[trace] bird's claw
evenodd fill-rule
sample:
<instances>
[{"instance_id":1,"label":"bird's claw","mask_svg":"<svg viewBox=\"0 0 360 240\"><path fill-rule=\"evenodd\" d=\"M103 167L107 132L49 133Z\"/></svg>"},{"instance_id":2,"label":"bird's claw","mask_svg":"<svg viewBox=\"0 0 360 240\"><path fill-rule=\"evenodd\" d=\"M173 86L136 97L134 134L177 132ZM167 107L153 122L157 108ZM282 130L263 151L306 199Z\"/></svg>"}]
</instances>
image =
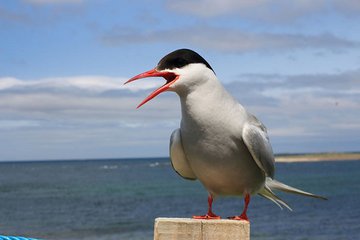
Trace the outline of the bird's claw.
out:
<instances>
[{"instance_id":1,"label":"bird's claw","mask_svg":"<svg viewBox=\"0 0 360 240\"><path fill-rule=\"evenodd\" d=\"M191 218L195 219L210 220L217 219L221 219L221 217L217 215L216 215L213 213L207 213L206 215L198 216L194 216Z\"/></svg>"},{"instance_id":2,"label":"bird's claw","mask_svg":"<svg viewBox=\"0 0 360 240\"><path fill-rule=\"evenodd\" d=\"M237 216L228 217L228 219L233 220L237 220L248 221L249 223L249 220L246 214L241 214L243 215Z\"/></svg>"}]
</instances>

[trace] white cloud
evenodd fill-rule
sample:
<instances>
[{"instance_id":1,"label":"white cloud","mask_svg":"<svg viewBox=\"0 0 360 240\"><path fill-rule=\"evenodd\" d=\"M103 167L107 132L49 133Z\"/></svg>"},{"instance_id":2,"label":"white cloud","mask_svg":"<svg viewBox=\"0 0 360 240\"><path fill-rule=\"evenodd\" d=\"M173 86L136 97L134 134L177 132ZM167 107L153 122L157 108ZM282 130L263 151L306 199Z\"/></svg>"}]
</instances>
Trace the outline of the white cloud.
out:
<instances>
[{"instance_id":1,"label":"white cloud","mask_svg":"<svg viewBox=\"0 0 360 240\"><path fill-rule=\"evenodd\" d=\"M127 79L128 78L120 77L96 76L73 76L71 77L65 77L47 78L36 80L22 80L10 77L6 77L0 78L0 90L17 90L27 88L28 90L41 89L64 90L78 89L83 91L88 92L100 93L112 90L124 90L137 91L149 89L159 86L163 81L156 79L151 79L144 81L138 82L134 82L128 85L124 85Z\"/></svg>"},{"instance_id":2,"label":"white cloud","mask_svg":"<svg viewBox=\"0 0 360 240\"><path fill-rule=\"evenodd\" d=\"M40 127L41 125L42 124L38 121L30 120L0 120L0 129L7 129L5 130L14 129L22 128L35 127Z\"/></svg>"},{"instance_id":3,"label":"white cloud","mask_svg":"<svg viewBox=\"0 0 360 240\"><path fill-rule=\"evenodd\" d=\"M204 48L226 52L250 52L254 51L261 52L272 52L309 49L321 49L331 51L354 48L360 45L358 42L345 39L329 33L325 33L312 35L279 33L255 33L247 32L236 29L229 29L206 26L199 26L197 27L190 27L186 28L157 31L144 32L138 31L126 31L122 28L114 28L105 34L102 39L104 43L111 45L119 45L157 42L166 43L172 42L173 43L189 44L194 45L200 48Z\"/></svg>"},{"instance_id":4,"label":"white cloud","mask_svg":"<svg viewBox=\"0 0 360 240\"><path fill-rule=\"evenodd\" d=\"M303 127L289 126L285 127L274 128L268 129L268 133L273 137L282 137L280 138L287 137L292 137L296 136L297 137L312 136L316 135L315 133L311 132L310 132L305 128Z\"/></svg>"},{"instance_id":5,"label":"white cloud","mask_svg":"<svg viewBox=\"0 0 360 240\"><path fill-rule=\"evenodd\" d=\"M0 143L1 160L85 158L140 156L153 156L166 155L168 140L172 130L179 126L179 100L172 94L163 94L140 109L135 108L150 91L152 84L148 85L146 80L140 82L146 83L132 88L132 84L124 87L125 78L118 78L103 76L77 76L73 77L40 79L36 80L24 80L13 78L0 78ZM143 154L137 150L140 146L144 150ZM14 151L14 146L22 151ZM161 83L161 79L153 79Z\"/></svg>"},{"instance_id":6,"label":"white cloud","mask_svg":"<svg viewBox=\"0 0 360 240\"><path fill-rule=\"evenodd\" d=\"M63 78L51 78L35 80L24 80L13 78L0 78L0 128L2 132L0 139L4 144L0 145L0 150L3 154L1 159L10 158L16 159L33 158L38 159L42 156L54 156L53 158L86 156L93 157L121 157L122 152L130 156L139 156L138 148L144 149L144 154L153 156L166 155L169 138L172 131L180 126L180 109L178 97L173 93L164 93L139 109L135 109L138 103L152 91L153 85L146 85L130 88L132 84L125 87L121 84L128 78L101 76L75 76ZM263 121L268 128L275 151L305 151L303 146L310 143L320 151L335 150L355 150L355 143L360 133L358 121L360 117L360 81L360 71L353 71L333 75L300 75L296 76L274 75L259 75L251 74L240 76L240 81L224 85L240 102ZM8 150L11 142L23 147L21 153L14 155L13 151ZM328 148L335 146L335 142L348 142L347 145L338 145L338 149ZM146 79L138 83L146 83ZM162 83L160 79L153 80Z\"/></svg>"},{"instance_id":7,"label":"white cloud","mask_svg":"<svg viewBox=\"0 0 360 240\"><path fill-rule=\"evenodd\" d=\"M303 15L303 14L316 11L324 7L326 1L323 0L317 1L306 0L289 2L285 0L246 0L242 1L230 0L223 1L219 0L199 0L197 1L186 1L168 2L170 8L175 11L179 11L205 17L209 17L228 14L239 14L246 17L258 18L276 20L294 18Z\"/></svg>"},{"instance_id":8,"label":"white cloud","mask_svg":"<svg viewBox=\"0 0 360 240\"><path fill-rule=\"evenodd\" d=\"M302 144L313 141L314 146L319 144L319 140L324 143L322 147L333 146L332 144L337 141L345 143L351 139L357 139L360 132L359 124L355 124L360 117L360 70L356 70L335 74L322 74L289 76L272 74L268 75L252 74L243 75L239 76L239 82L228 83L227 87L231 93L237 97L249 110L257 115L267 126L272 140L277 151L284 151L285 146L288 145L289 149L296 150L294 146L290 146L290 142L297 142L301 140ZM355 149L354 144L346 143ZM339 147L346 147L344 146L339 143ZM352 126L345 129L344 126Z\"/></svg>"},{"instance_id":9,"label":"white cloud","mask_svg":"<svg viewBox=\"0 0 360 240\"><path fill-rule=\"evenodd\" d=\"M4 77L6 78L0 78L0 90L2 90L6 89L11 88L18 85L18 86L22 84L22 81L18 80L19 79L8 77Z\"/></svg>"},{"instance_id":10,"label":"white cloud","mask_svg":"<svg viewBox=\"0 0 360 240\"><path fill-rule=\"evenodd\" d=\"M73 77L51 78L36 80L22 80L14 78L0 78L0 108L1 118L5 120L14 119L44 119L50 122L62 119L70 125L72 121L82 121L90 123L103 123L116 122L117 125L121 120L125 124L136 124L146 119L152 121L163 116L166 119L172 118L173 111L169 111L159 112L157 117L153 115L154 108L161 109L168 108L172 105L176 104L177 100L174 96L173 100L161 101L161 99L166 98L166 94L149 106L144 106L142 111L136 111L135 109L138 103L155 87L164 82L160 79L140 81L136 84L123 85L127 78L120 78L101 76L75 76Z\"/></svg>"},{"instance_id":11,"label":"white cloud","mask_svg":"<svg viewBox=\"0 0 360 240\"><path fill-rule=\"evenodd\" d=\"M349 0L345 1L341 0L333 0L333 5L335 9L338 9L343 12L347 14L359 14L360 10L360 1L356 0Z\"/></svg>"},{"instance_id":12,"label":"white cloud","mask_svg":"<svg viewBox=\"0 0 360 240\"><path fill-rule=\"evenodd\" d=\"M346 15L350 12L359 13L360 9L360 5L358 1L354 0L345 1L337 0L329 0L331 1L321 0L316 1L308 0L289 1L285 0L244 0L240 1L234 0L197 0L195 1L189 0L183 1L167 1L168 8L176 12L190 14L201 17L212 17L232 14L233 15L250 19L265 20L268 22L286 22L311 15L333 11Z\"/></svg>"}]
</instances>

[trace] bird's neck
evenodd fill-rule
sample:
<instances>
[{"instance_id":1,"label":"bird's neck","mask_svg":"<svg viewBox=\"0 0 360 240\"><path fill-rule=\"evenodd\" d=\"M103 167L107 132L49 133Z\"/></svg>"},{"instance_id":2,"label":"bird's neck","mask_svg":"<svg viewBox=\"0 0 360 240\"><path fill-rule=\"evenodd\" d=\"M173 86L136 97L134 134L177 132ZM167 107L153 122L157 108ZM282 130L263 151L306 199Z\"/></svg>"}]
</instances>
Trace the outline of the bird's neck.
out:
<instances>
[{"instance_id":1,"label":"bird's neck","mask_svg":"<svg viewBox=\"0 0 360 240\"><path fill-rule=\"evenodd\" d=\"M231 117L231 109L241 107L238 103L225 89L219 81L215 78L205 82L195 88L189 89L187 91L177 92L180 97L181 102L182 116L182 127L187 128L196 129L206 127L206 125L215 123L221 124L222 121L226 121L227 117Z\"/></svg>"}]
</instances>

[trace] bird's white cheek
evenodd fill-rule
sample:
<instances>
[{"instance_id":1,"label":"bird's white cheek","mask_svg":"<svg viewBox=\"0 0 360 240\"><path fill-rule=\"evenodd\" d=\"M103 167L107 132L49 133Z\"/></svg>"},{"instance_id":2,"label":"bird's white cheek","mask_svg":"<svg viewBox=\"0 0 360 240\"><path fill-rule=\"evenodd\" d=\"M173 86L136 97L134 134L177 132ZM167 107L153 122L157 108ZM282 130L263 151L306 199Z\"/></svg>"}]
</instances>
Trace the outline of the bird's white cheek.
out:
<instances>
[{"instance_id":1,"label":"bird's white cheek","mask_svg":"<svg viewBox=\"0 0 360 240\"><path fill-rule=\"evenodd\" d=\"M176 91L177 89L181 88L181 84L179 84L179 79L177 80L169 86L169 90L172 91Z\"/></svg>"},{"instance_id":2,"label":"bird's white cheek","mask_svg":"<svg viewBox=\"0 0 360 240\"><path fill-rule=\"evenodd\" d=\"M187 87L190 85L191 85L192 79L187 76L187 74L182 74L172 85L172 87L177 88L175 89Z\"/></svg>"}]
</instances>

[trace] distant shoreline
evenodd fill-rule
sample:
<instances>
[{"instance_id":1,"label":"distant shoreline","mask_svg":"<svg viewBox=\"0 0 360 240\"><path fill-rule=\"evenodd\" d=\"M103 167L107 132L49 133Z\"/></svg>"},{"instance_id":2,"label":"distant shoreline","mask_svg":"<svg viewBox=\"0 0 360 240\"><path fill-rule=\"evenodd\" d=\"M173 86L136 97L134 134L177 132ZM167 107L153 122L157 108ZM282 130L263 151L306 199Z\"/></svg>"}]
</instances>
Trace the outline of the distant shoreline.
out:
<instances>
[{"instance_id":1,"label":"distant shoreline","mask_svg":"<svg viewBox=\"0 0 360 240\"><path fill-rule=\"evenodd\" d=\"M328 161L332 161L355 160L360 160L360 152L335 152L333 153L306 153L300 154L296 153L282 154L275 154L275 161L280 163L285 162L283 163L292 162L309 162ZM0 160L0 164L3 163L28 163L47 162L51 163L62 162L100 161L108 160L112 161L115 160L149 160L153 161L164 160L168 160L170 157L151 157L147 158L143 157L137 157L139 158L132 157L134 158L93 158L71 159L51 159L29 160Z\"/></svg>"},{"instance_id":2,"label":"distant shoreline","mask_svg":"<svg viewBox=\"0 0 360 240\"><path fill-rule=\"evenodd\" d=\"M312 162L327 161L331 161L352 160L360 160L360 153L315 153L311 154L281 154L275 155L275 162Z\"/></svg>"}]
</instances>

